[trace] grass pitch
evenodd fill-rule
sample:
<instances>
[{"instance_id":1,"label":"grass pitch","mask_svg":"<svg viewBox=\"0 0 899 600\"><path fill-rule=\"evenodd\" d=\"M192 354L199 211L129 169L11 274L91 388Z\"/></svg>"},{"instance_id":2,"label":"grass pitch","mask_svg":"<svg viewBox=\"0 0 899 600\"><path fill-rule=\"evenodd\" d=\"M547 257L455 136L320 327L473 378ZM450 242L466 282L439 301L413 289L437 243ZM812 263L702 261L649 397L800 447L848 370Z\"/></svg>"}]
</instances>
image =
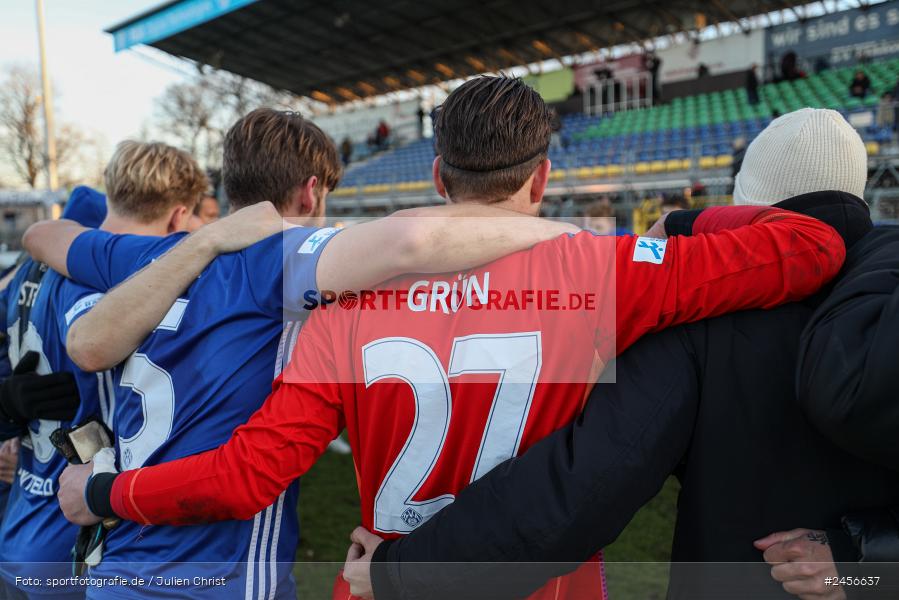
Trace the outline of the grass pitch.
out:
<instances>
[{"instance_id":1,"label":"grass pitch","mask_svg":"<svg viewBox=\"0 0 899 600\"><path fill-rule=\"evenodd\" d=\"M345 559L350 533L360 522L360 512L355 478L351 456L326 452L301 481L299 509L301 538L297 553L298 564L295 571L298 581L300 598L307 599L329 598L334 575ZM668 574L667 568L673 534L678 484L670 478L661 493L638 513L616 542L605 550L607 578L611 600L664 600Z\"/></svg>"}]
</instances>

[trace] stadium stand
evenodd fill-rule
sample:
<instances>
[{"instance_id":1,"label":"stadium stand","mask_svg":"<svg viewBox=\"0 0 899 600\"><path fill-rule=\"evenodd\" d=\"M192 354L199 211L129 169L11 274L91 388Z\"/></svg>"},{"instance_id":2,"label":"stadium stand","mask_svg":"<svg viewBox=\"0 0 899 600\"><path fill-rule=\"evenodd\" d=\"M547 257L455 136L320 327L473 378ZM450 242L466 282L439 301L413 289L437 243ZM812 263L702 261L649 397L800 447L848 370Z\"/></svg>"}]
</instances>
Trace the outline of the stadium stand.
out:
<instances>
[{"instance_id":1,"label":"stadium stand","mask_svg":"<svg viewBox=\"0 0 899 600\"><path fill-rule=\"evenodd\" d=\"M611 178L630 173L637 176L685 171L697 167L702 170L731 166L733 141L740 136L749 142L778 115L805 107L831 108L848 116L852 113L873 110L883 92L892 88L899 76L899 58L867 64L864 68L872 83L871 92L863 99L848 96L848 83L857 67L826 70L802 79L766 84L760 88L760 100L755 106L749 103L745 89L733 89L672 99L670 103L656 107L615 113L604 117L573 114L562 117L562 145L551 149L550 157L554 165L553 180ZM432 140L417 141L350 168L341 187L334 193L338 196L418 191L430 188L431 166L434 156ZM876 154L880 144L891 139L891 130L871 124L860 131L870 154Z\"/></svg>"},{"instance_id":2,"label":"stadium stand","mask_svg":"<svg viewBox=\"0 0 899 600\"><path fill-rule=\"evenodd\" d=\"M107 29L119 52L139 45L251 78L329 106L327 113L311 112L337 143L348 137L356 145L342 184L329 196L328 213L335 218L369 218L402 208L443 202L431 185L432 141L406 141L419 136L418 108L431 105L456 82L481 73L518 72L562 115L562 127L550 151L554 166L541 213L548 217L578 217L589 203L602 196L612 202L618 218L640 232L656 217L661 196L684 195L694 206L730 202L737 139L747 143L778 114L805 106L836 108L861 132L869 149L871 178L866 197L875 212L893 221L899 213L899 152L888 130L875 127L878 98L896 82L895 14L899 1L828 5L800 0L733 0L725 2L675 4L667 0L625 0L611 4L585 0L572 0L561 6L553 0L478 2L470 0L317 3L282 0L172 0ZM391 148L372 153L350 112L375 122L374 110L389 105L402 114L378 114L397 132L409 116L409 135L399 135ZM806 79L758 86L759 102L751 105L746 93L747 69L755 65L760 83L782 73L782 58L793 52ZM863 68L873 85L864 99L849 98L848 79L857 67ZM597 111L607 107L598 82L611 80L612 106L631 109L602 117ZM653 98L646 95L649 73L644 54L651 47L661 62L652 78ZM657 88L665 104L636 109L652 102ZM328 32L296 39L296 30ZM563 68L544 70L548 60L558 60ZM415 105L409 113L399 110L406 101Z\"/></svg>"}]
</instances>

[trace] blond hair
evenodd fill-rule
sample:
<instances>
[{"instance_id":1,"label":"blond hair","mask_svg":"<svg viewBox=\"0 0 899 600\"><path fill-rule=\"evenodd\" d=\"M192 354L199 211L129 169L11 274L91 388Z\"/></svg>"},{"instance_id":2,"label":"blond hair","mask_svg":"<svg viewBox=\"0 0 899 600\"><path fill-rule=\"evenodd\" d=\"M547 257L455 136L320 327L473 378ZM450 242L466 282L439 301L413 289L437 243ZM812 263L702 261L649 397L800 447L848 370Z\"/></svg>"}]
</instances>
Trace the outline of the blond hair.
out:
<instances>
[{"instance_id":1,"label":"blond hair","mask_svg":"<svg viewBox=\"0 0 899 600\"><path fill-rule=\"evenodd\" d=\"M118 214L145 223L151 222L164 216L173 206L184 205L191 212L208 187L208 179L194 159L186 152L159 142L147 143L127 140L118 144L114 153L104 172L106 190L110 208Z\"/></svg>"}]
</instances>

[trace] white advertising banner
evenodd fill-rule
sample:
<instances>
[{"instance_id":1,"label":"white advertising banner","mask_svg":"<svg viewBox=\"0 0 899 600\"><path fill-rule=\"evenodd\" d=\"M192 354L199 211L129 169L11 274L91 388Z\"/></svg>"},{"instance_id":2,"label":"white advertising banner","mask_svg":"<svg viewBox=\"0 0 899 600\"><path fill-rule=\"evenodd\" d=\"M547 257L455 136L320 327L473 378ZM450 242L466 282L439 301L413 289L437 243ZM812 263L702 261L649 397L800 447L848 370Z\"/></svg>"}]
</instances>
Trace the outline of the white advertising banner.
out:
<instances>
[{"instance_id":1,"label":"white advertising banner","mask_svg":"<svg viewBox=\"0 0 899 600\"><path fill-rule=\"evenodd\" d=\"M710 75L714 75L747 69L754 63L762 64L764 57L765 35L764 30L754 30L747 34L741 33L721 38L703 41L697 44L690 42L673 46L657 52L657 56L661 59L660 76L661 84L697 78L699 64L705 64Z\"/></svg>"}]
</instances>

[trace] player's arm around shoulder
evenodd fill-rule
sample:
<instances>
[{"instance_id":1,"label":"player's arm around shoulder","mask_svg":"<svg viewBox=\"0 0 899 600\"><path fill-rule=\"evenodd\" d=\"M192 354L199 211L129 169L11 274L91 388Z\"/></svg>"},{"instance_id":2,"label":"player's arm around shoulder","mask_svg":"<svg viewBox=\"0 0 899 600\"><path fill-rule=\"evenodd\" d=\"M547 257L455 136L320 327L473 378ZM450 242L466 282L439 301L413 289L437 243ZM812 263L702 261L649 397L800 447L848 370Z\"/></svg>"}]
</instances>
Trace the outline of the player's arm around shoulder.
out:
<instances>
[{"instance_id":1,"label":"player's arm around shoulder","mask_svg":"<svg viewBox=\"0 0 899 600\"><path fill-rule=\"evenodd\" d=\"M159 324L177 299L219 254L238 251L282 231L285 225L272 203L262 202L240 210L217 222L200 229L180 242L162 256L110 291L88 312L72 324L67 335L67 352L74 362L84 371L95 372L111 368L127 358ZM120 319L126 313L129 319Z\"/></svg>"},{"instance_id":2,"label":"player's arm around shoulder","mask_svg":"<svg viewBox=\"0 0 899 600\"><path fill-rule=\"evenodd\" d=\"M63 219L59 220L49 220L36 222L28 228L23 236L22 242L25 249L36 261L45 263L62 275L68 276L67 260L68 254L74 240L88 229L74 221Z\"/></svg>"},{"instance_id":3,"label":"player's arm around shoulder","mask_svg":"<svg viewBox=\"0 0 899 600\"><path fill-rule=\"evenodd\" d=\"M320 289L339 290L359 290L406 273L442 273L475 267L578 229L572 225L523 215L504 209L481 205L468 204L409 209L397 212L387 217L349 227L331 240L319 259L316 281Z\"/></svg>"},{"instance_id":4,"label":"player's arm around shoulder","mask_svg":"<svg viewBox=\"0 0 899 600\"><path fill-rule=\"evenodd\" d=\"M741 206L737 207L716 207L699 211L679 211L671 214L665 224L665 233L673 236L660 239L636 236L619 245L616 273L619 317L642 318L651 330L751 308L769 308L806 297L816 291L837 273L845 257L845 245L839 233L826 223L801 214L770 207ZM628 324L619 319L619 330Z\"/></svg>"}]
</instances>

